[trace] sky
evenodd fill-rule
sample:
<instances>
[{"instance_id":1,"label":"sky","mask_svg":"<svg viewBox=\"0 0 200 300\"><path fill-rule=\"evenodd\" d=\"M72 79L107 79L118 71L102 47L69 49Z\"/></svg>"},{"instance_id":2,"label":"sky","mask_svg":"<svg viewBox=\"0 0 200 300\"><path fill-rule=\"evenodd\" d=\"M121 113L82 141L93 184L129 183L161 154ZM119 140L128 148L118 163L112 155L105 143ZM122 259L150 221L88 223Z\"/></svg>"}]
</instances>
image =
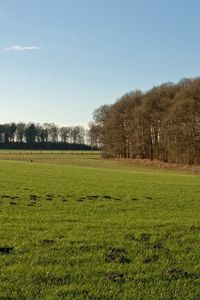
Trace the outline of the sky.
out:
<instances>
[{"instance_id":1,"label":"sky","mask_svg":"<svg viewBox=\"0 0 200 300\"><path fill-rule=\"evenodd\" d=\"M200 0L67 0L0 0L0 123L6 123L23 121L36 123L53 122L59 125L86 125L92 118L93 111L101 105L113 103L125 93L137 89L144 91L165 82L176 82L185 77L195 77L200 75L200 37L199 33L200 23Z\"/></svg>"}]
</instances>

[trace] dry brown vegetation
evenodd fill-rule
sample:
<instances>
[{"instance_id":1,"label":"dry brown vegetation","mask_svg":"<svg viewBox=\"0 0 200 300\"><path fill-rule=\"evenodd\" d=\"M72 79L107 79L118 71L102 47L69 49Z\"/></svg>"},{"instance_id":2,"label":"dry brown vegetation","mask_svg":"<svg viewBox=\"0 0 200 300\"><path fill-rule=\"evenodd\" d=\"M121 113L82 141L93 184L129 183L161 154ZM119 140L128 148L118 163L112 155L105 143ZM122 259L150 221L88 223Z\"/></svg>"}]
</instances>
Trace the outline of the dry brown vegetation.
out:
<instances>
[{"instance_id":1,"label":"dry brown vegetation","mask_svg":"<svg viewBox=\"0 0 200 300\"><path fill-rule=\"evenodd\" d=\"M176 84L168 83L153 88L149 91L145 93L138 91L127 93L110 106L106 105L100 107L94 113L94 120L90 125L90 138L93 145L102 147L104 155L110 157L125 158L144 159L155 160L168 163L196 165L200 164L200 78L194 79L185 79Z\"/></svg>"},{"instance_id":2,"label":"dry brown vegetation","mask_svg":"<svg viewBox=\"0 0 200 300\"><path fill-rule=\"evenodd\" d=\"M140 159L114 158L114 160L122 161L126 161L129 165L135 167L133 166L139 167L137 166L145 167L149 167L155 169L178 170L191 174L200 174L200 166L198 165L193 165L177 163L169 163L157 160L144 159Z\"/></svg>"}]
</instances>

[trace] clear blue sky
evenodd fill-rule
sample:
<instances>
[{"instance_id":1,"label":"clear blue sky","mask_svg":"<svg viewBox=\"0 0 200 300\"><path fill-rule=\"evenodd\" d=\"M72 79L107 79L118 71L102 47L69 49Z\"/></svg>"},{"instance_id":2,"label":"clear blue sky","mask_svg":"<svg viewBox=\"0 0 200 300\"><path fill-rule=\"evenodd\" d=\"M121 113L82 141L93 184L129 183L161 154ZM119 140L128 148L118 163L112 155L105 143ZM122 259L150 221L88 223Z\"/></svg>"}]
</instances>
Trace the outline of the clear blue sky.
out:
<instances>
[{"instance_id":1,"label":"clear blue sky","mask_svg":"<svg viewBox=\"0 0 200 300\"><path fill-rule=\"evenodd\" d=\"M63 125L85 125L91 119L93 110L103 104L112 103L125 92L136 89L146 90L161 83L169 81L175 82L185 77L194 77L200 75L200 0L70 0L0 0L0 123L15 121L53 122Z\"/></svg>"}]
</instances>

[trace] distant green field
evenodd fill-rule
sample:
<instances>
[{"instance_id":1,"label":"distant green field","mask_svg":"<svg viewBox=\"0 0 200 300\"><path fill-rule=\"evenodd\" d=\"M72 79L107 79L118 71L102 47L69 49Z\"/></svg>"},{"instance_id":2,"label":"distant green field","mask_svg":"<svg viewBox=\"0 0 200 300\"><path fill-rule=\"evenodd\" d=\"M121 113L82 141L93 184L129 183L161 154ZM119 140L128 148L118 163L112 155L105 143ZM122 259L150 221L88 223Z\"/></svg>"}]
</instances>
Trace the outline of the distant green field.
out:
<instances>
[{"instance_id":1,"label":"distant green field","mask_svg":"<svg viewBox=\"0 0 200 300\"><path fill-rule=\"evenodd\" d=\"M102 160L98 152L42 152L0 151L0 300L27 299L86 299L95 300L108 299L148 300L193 299L200 299L200 177L173 171L166 172L157 170L134 167L123 161Z\"/></svg>"}]
</instances>

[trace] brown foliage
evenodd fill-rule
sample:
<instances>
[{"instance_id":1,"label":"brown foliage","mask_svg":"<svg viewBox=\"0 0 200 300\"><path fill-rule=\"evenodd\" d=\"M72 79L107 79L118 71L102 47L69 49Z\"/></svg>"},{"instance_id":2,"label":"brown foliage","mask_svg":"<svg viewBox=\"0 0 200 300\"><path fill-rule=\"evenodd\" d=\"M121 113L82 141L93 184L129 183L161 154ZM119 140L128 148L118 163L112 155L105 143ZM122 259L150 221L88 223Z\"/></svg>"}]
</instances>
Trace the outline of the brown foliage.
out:
<instances>
[{"instance_id":1,"label":"brown foliage","mask_svg":"<svg viewBox=\"0 0 200 300\"><path fill-rule=\"evenodd\" d=\"M103 106L95 111L93 124L91 128L92 130L96 129L96 140L100 141L103 148L104 155L109 157L146 159L162 161L170 163L187 164L199 164L200 160L200 78L194 79L185 79L176 84L169 83L156 87L145 93L137 91L126 94L119 99L111 106Z\"/></svg>"}]
</instances>

